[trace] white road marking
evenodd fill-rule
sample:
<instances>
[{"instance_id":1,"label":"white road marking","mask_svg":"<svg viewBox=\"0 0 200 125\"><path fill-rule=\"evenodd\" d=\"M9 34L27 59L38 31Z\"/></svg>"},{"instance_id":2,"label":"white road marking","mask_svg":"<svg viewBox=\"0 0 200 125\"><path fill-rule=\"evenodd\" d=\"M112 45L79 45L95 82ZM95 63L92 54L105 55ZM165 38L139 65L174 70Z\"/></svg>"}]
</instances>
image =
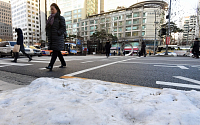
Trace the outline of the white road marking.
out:
<instances>
[{"instance_id":1,"label":"white road marking","mask_svg":"<svg viewBox=\"0 0 200 125\"><path fill-rule=\"evenodd\" d=\"M82 63L86 63L93 62L95 61L88 61L84 62L80 62Z\"/></svg>"},{"instance_id":2,"label":"white road marking","mask_svg":"<svg viewBox=\"0 0 200 125\"><path fill-rule=\"evenodd\" d=\"M66 76L73 76L84 73L90 71L104 67L118 63L131 60L139 58L140 57L135 57L137 58L133 58L125 60L114 62L102 65L95 67L87 69L80 71L79 71L65 75Z\"/></svg>"},{"instance_id":3,"label":"white road marking","mask_svg":"<svg viewBox=\"0 0 200 125\"><path fill-rule=\"evenodd\" d=\"M163 65L155 65L153 66L162 67L177 67L183 69L190 69L184 66L178 66L180 65L175 66Z\"/></svg>"},{"instance_id":4,"label":"white road marking","mask_svg":"<svg viewBox=\"0 0 200 125\"><path fill-rule=\"evenodd\" d=\"M160 81L156 81L156 84L165 85L171 86L182 87L189 88L200 89L200 86L199 85L195 85L185 84L180 83L166 82Z\"/></svg>"},{"instance_id":5,"label":"white road marking","mask_svg":"<svg viewBox=\"0 0 200 125\"><path fill-rule=\"evenodd\" d=\"M188 64L175 64L161 63L151 63L137 62L122 62L120 63L131 64L147 64L148 65L153 64L157 64L160 65L158 64L162 65L160 64L167 65L190 65Z\"/></svg>"},{"instance_id":6,"label":"white road marking","mask_svg":"<svg viewBox=\"0 0 200 125\"><path fill-rule=\"evenodd\" d=\"M200 81L188 78L180 76L173 76L173 77L187 81L198 84L200 85Z\"/></svg>"}]
</instances>

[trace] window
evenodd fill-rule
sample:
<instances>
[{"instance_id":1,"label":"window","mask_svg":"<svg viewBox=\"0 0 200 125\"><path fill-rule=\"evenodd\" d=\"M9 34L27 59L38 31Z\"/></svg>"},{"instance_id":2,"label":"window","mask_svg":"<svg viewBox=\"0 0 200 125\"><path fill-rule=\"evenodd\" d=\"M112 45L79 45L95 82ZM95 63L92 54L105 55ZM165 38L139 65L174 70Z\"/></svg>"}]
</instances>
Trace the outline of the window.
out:
<instances>
[{"instance_id":1,"label":"window","mask_svg":"<svg viewBox=\"0 0 200 125\"><path fill-rule=\"evenodd\" d=\"M77 19L74 19L73 22L76 23L77 23Z\"/></svg>"},{"instance_id":2,"label":"window","mask_svg":"<svg viewBox=\"0 0 200 125\"><path fill-rule=\"evenodd\" d=\"M117 28L114 28L114 32L117 32Z\"/></svg>"},{"instance_id":3,"label":"window","mask_svg":"<svg viewBox=\"0 0 200 125\"><path fill-rule=\"evenodd\" d=\"M146 29L146 25L143 25L142 28L142 30L145 30Z\"/></svg>"},{"instance_id":4,"label":"window","mask_svg":"<svg viewBox=\"0 0 200 125\"><path fill-rule=\"evenodd\" d=\"M135 12L133 15L133 17L139 17L139 12Z\"/></svg>"},{"instance_id":5,"label":"window","mask_svg":"<svg viewBox=\"0 0 200 125\"><path fill-rule=\"evenodd\" d=\"M117 26L117 22L114 22L113 25L115 28Z\"/></svg>"},{"instance_id":6,"label":"window","mask_svg":"<svg viewBox=\"0 0 200 125\"><path fill-rule=\"evenodd\" d=\"M77 18L77 15L72 16L75 18Z\"/></svg>"},{"instance_id":7,"label":"window","mask_svg":"<svg viewBox=\"0 0 200 125\"><path fill-rule=\"evenodd\" d=\"M126 32L125 35L125 37L131 37L131 32Z\"/></svg>"},{"instance_id":8,"label":"window","mask_svg":"<svg viewBox=\"0 0 200 125\"><path fill-rule=\"evenodd\" d=\"M142 34L142 36L145 36L145 31L143 31Z\"/></svg>"},{"instance_id":9,"label":"window","mask_svg":"<svg viewBox=\"0 0 200 125\"><path fill-rule=\"evenodd\" d=\"M70 10L69 12L65 12L64 15L65 16L71 16L72 12Z\"/></svg>"},{"instance_id":10,"label":"window","mask_svg":"<svg viewBox=\"0 0 200 125\"><path fill-rule=\"evenodd\" d=\"M132 36L138 36L138 32L132 32Z\"/></svg>"},{"instance_id":11,"label":"window","mask_svg":"<svg viewBox=\"0 0 200 125\"><path fill-rule=\"evenodd\" d=\"M66 21L66 25L71 24L73 22L71 21Z\"/></svg>"},{"instance_id":12,"label":"window","mask_svg":"<svg viewBox=\"0 0 200 125\"><path fill-rule=\"evenodd\" d=\"M118 32L122 32L123 30L122 26L121 28L120 26L118 29Z\"/></svg>"},{"instance_id":13,"label":"window","mask_svg":"<svg viewBox=\"0 0 200 125\"><path fill-rule=\"evenodd\" d=\"M143 23L146 23L146 19L143 19Z\"/></svg>"},{"instance_id":14,"label":"window","mask_svg":"<svg viewBox=\"0 0 200 125\"><path fill-rule=\"evenodd\" d=\"M114 17L113 18L114 21L118 20L118 16Z\"/></svg>"},{"instance_id":15,"label":"window","mask_svg":"<svg viewBox=\"0 0 200 125\"><path fill-rule=\"evenodd\" d=\"M143 16L144 17L146 17L146 13L144 11Z\"/></svg>"},{"instance_id":16,"label":"window","mask_svg":"<svg viewBox=\"0 0 200 125\"><path fill-rule=\"evenodd\" d=\"M123 22L121 21L120 20L118 25L121 26L123 25Z\"/></svg>"},{"instance_id":17,"label":"window","mask_svg":"<svg viewBox=\"0 0 200 125\"><path fill-rule=\"evenodd\" d=\"M71 16L67 16L69 17L65 17L65 20L71 20L72 19Z\"/></svg>"},{"instance_id":18,"label":"window","mask_svg":"<svg viewBox=\"0 0 200 125\"><path fill-rule=\"evenodd\" d=\"M101 28L105 28L105 24L101 24Z\"/></svg>"},{"instance_id":19,"label":"window","mask_svg":"<svg viewBox=\"0 0 200 125\"><path fill-rule=\"evenodd\" d=\"M118 37L121 38L123 34L122 33L118 33Z\"/></svg>"},{"instance_id":20,"label":"window","mask_svg":"<svg viewBox=\"0 0 200 125\"><path fill-rule=\"evenodd\" d=\"M80 10L79 8L78 13L81 13L81 9Z\"/></svg>"},{"instance_id":21,"label":"window","mask_svg":"<svg viewBox=\"0 0 200 125\"><path fill-rule=\"evenodd\" d=\"M75 10L72 12L76 14L77 12L77 10Z\"/></svg>"},{"instance_id":22,"label":"window","mask_svg":"<svg viewBox=\"0 0 200 125\"><path fill-rule=\"evenodd\" d=\"M73 28L76 28L77 26L77 24L73 24Z\"/></svg>"},{"instance_id":23,"label":"window","mask_svg":"<svg viewBox=\"0 0 200 125\"><path fill-rule=\"evenodd\" d=\"M85 25L88 25L88 22L86 20Z\"/></svg>"},{"instance_id":24,"label":"window","mask_svg":"<svg viewBox=\"0 0 200 125\"><path fill-rule=\"evenodd\" d=\"M139 28L139 26L134 26L133 25L132 30L138 30Z\"/></svg>"},{"instance_id":25,"label":"window","mask_svg":"<svg viewBox=\"0 0 200 125\"><path fill-rule=\"evenodd\" d=\"M134 19L133 22L133 24L138 24L139 23L139 19Z\"/></svg>"},{"instance_id":26,"label":"window","mask_svg":"<svg viewBox=\"0 0 200 125\"><path fill-rule=\"evenodd\" d=\"M131 20L127 20L126 23L126 25L131 25L132 23L132 21Z\"/></svg>"},{"instance_id":27,"label":"window","mask_svg":"<svg viewBox=\"0 0 200 125\"><path fill-rule=\"evenodd\" d=\"M122 14L120 17L119 15L119 20L122 20L123 18Z\"/></svg>"},{"instance_id":28,"label":"window","mask_svg":"<svg viewBox=\"0 0 200 125\"><path fill-rule=\"evenodd\" d=\"M78 18L82 17L81 16L81 14L78 14Z\"/></svg>"},{"instance_id":29,"label":"window","mask_svg":"<svg viewBox=\"0 0 200 125\"><path fill-rule=\"evenodd\" d=\"M106 27L110 27L110 23L106 23Z\"/></svg>"},{"instance_id":30,"label":"window","mask_svg":"<svg viewBox=\"0 0 200 125\"><path fill-rule=\"evenodd\" d=\"M111 19L110 18L106 18L106 22L110 22Z\"/></svg>"},{"instance_id":31,"label":"window","mask_svg":"<svg viewBox=\"0 0 200 125\"><path fill-rule=\"evenodd\" d=\"M83 23L82 21L81 26L84 26L84 22Z\"/></svg>"},{"instance_id":32,"label":"window","mask_svg":"<svg viewBox=\"0 0 200 125\"><path fill-rule=\"evenodd\" d=\"M126 31L131 31L131 26L127 26L126 29Z\"/></svg>"},{"instance_id":33,"label":"window","mask_svg":"<svg viewBox=\"0 0 200 125\"><path fill-rule=\"evenodd\" d=\"M92 20L91 19L90 24L94 24L94 20Z\"/></svg>"},{"instance_id":34,"label":"window","mask_svg":"<svg viewBox=\"0 0 200 125\"><path fill-rule=\"evenodd\" d=\"M85 30L87 30L87 27L85 27Z\"/></svg>"},{"instance_id":35,"label":"window","mask_svg":"<svg viewBox=\"0 0 200 125\"><path fill-rule=\"evenodd\" d=\"M98 20L95 20L95 24L98 24Z\"/></svg>"},{"instance_id":36,"label":"window","mask_svg":"<svg viewBox=\"0 0 200 125\"><path fill-rule=\"evenodd\" d=\"M94 26L90 26L90 30L94 30Z\"/></svg>"},{"instance_id":37,"label":"window","mask_svg":"<svg viewBox=\"0 0 200 125\"><path fill-rule=\"evenodd\" d=\"M105 22L105 18L102 18L101 21L101 23L104 23Z\"/></svg>"},{"instance_id":38,"label":"window","mask_svg":"<svg viewBox=\"0 0 200 125\"><path fill-rule=\"evenodd\" d=\"M128 19L132 18L132 14L127 14L126 17L126 19Z\"/></svg>"},{"instance_id":39,"label":"window","mask_svg":"<svg viewBox=\"0 0 200 125\"><path fill-rule=\"evenodd\" d=\"M91 30L90 35L93 35L94 31L92 31Z\"/></svg>"}]
</instances>

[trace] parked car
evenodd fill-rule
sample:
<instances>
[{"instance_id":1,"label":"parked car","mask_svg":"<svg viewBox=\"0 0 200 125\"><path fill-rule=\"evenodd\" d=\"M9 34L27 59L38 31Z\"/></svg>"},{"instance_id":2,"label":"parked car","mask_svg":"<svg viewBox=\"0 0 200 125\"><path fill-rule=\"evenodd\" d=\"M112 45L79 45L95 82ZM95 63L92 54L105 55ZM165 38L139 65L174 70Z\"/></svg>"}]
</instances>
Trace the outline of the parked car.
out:
<instances>
[{"instance_id":1,"label":"parked car","mask_svg":"<svg viewBox=\"0 0 200 125\"><path fill-rule=\"evenodd\" d=\"M173 52L168 52L168 55L175 56L177 56L177 54ZM156 54L158 56L164 56L165 54L165 52Z\"/></svg>"},{"instance_id":2,"label":"parked car","mask_svg":"<svg viewBox=\"0 0 200 125\"><path fill-rule=\"evenodd\" d=\"M41 49L42 53L43 56L48 55L52 55L53 50L48 50L48 47L45 47ZM68 51L61 51L62 55L68 55L69 54Z\"/></svg>"},{"instance_id":3,"label":"parked car","mask_svg":"<svg viewBox=\"0 0 200 125\"><path fill-rule=\"evenodd\" d=\"M14 45L17 43L14 41L2 41L4 42L0 42L0 57L9 56L15 57L14 56L14 55L12 51L13 51Z\"/></svg>"},{"instance_id":4,"label":"parked car","mask_svg":"<svg viewBox=\"0 0 200 125\"><path fill-rule=\"evenodd\" d=\"M34 53L34 56L38 56L38 57L42 56L42 52L41 49L38 49L34 46L29 46L29 48L33 49Z\"/></svg>"}]
</instances>

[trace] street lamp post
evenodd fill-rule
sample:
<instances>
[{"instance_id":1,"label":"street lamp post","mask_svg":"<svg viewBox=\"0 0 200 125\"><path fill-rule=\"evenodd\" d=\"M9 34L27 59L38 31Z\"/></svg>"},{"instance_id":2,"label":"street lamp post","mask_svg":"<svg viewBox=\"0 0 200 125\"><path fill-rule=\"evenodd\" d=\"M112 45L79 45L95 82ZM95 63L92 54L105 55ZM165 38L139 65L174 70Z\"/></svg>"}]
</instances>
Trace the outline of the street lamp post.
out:
<instances>
[{"instance_id":1,"label":"street lamp post","mask_svg":"<svg viewBox=\"0 0 200 125\"><path fill-rule=\"evenodd\" d=\"M155 14L155 23L154 21L155 25L155 33L154 46L154 56L156 52L155 51L156 38L157 32L156 24L159 22L156 22L156 10L154 10Z\"/></svg>"}]
</instances>

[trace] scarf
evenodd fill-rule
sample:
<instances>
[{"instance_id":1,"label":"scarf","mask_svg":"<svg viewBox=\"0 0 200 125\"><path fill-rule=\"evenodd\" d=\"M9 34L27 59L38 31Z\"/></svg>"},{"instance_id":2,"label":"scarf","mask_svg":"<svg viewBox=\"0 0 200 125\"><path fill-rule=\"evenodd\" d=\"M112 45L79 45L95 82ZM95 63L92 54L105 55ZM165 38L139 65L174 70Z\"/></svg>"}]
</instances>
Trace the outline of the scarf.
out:
<instances>
[{"instance_id":1,"label":"scarf","mask_svg":"<svg viewBox=\"0 0 200 125\"><path fill-rule=\"evenodd\" d=\"M54 18L56 14L51 14L48 19L47 22L48 23L45 25L50 26L53 24L54 20Z\"/></svg>"}]
</instances>

